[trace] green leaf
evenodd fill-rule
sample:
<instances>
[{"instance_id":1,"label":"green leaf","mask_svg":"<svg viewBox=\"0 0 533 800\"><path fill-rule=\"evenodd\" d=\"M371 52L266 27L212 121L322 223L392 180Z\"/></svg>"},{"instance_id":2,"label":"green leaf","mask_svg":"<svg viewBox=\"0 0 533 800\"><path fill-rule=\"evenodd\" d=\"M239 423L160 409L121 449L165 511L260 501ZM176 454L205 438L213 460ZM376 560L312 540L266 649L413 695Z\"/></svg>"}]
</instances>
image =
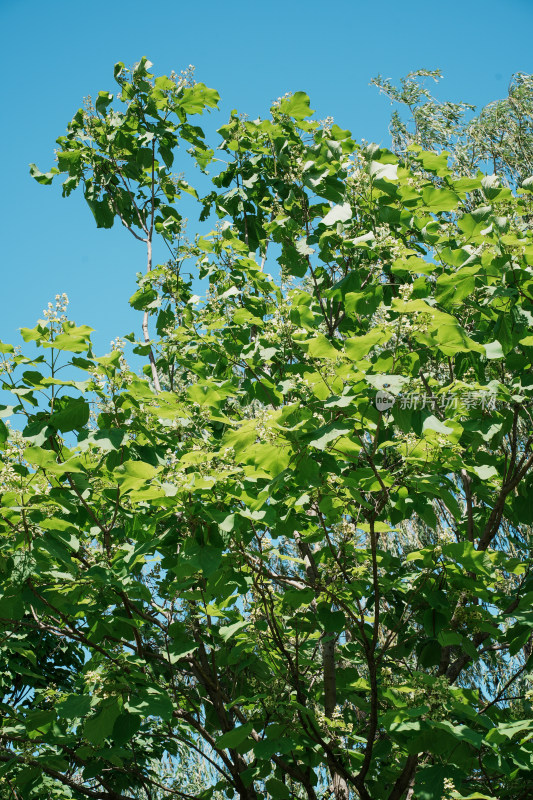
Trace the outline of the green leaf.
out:
<instances>
[{"instance_id":1,"label":"green leaf","mask_svg":"<svg viewBox=\"0 0 533 800\"><path fill-rule=\"evenodd\" d=\"M501 723L490 729L485 736L485 741L492 742L497 745L500 744L506 740L510 740L517 734L533 728L533 719L523 719L507 723Z\"/></svg>"},{"instance_id":2,"label":"green leaf","mask_svg":"<svg viewBox=\"0 0 533 800\"><path fill-rule=\"evenodd\" d=\"M279 798L279 800L289 800L291 795L289 790L287 786L280 780L276 778L269 778L265 784L267 790L272 797Z\"/></svg>"},{"instance_id":3,"label":"green leaf","mask_svg":"<svg viewBox=\"0 0 533 800\"><path fill-rule=\"evenodd\" d=\"M21 594L12 588L9 588L0 595L0 618L18 620L22 618L24 614L24 606L21 601Z\"/></svg>"},{"instance_id":4,"label":"green leaf","mask_svg":"<svg viewBox=\"0 0 533 800\"><path fill-rule=\"evenodd\" d=\"M237 747L247 739L253 730L253 723L249 722L234 728L224 734L216 740L215 744L218 749L225 749L227 748L232 749Z\"/></svg>"},{"instance_id":5,"label":"green leaf","mask_svg":"<svg viewBox=\"0 0 533 800\"><path fill-rule=\"evenodd\" d=\"M136 291L130 298L129 302L132 307L137 310L143 310L153 306L158 297L158 293L147 284Z\"/></svg>"},{"instance_id":6,"label":"green leaf","mask_svg":"<svg viewBox=\"0 0 533 800\"><path fill-rule=\"evenodd\" d=\"M157 467L143 461L139 461L127 460L121 465L117 467L114 471L115 476L123 491L142 486L153 479L158 471Z\"/></svg>"},{"instance_id":7,"label":"green leaf","mask_svg":"<svg viewBox=\"0 0 533 800\"><path fill-rule=\"evenodd\" d=\"M291 448L287 446L263 443L255 446L251 452L245 456L246 462L254 464L265 472L274 477L280 474L289 464L293 454Z\"/></svg>"},{"instance_id":8,"label":"green leaf","mask_svg":"<svg viewBox=\"0 0 533 800\"><path fill-rule=\"evenodd\" d=\"M455 193L449 190L432 187L423 188L422 197L424 204L428 210L434 213L451 211L456 209L460 200Z\"/></svg>"},{"instance_id":9,"label":"green leaf","mask_svg":"<svg viewBox=\"0 0 533 800\"><path fill-rule=\"evenodd\" d=\"M495 341L484 344L485 351L487 359L497 359L505 357L502 347L499 341Z\"/></svg>"},{"instance_id":10,"label":"green leaf","mask_svg":"<svg viewBox=\"0 0 533 800\"><path fill-rule=\"evenodd\" d=\"M387 179L389 181L396 181L398 177L397 173L398 165L393 163L383 163L375 161L371 162L369 173L373 176L375 180Z\"/></svg>"},{"instance_id":11,"label":"green leaf","mask_svg":"<svg viewBox=\"0 0 533 800\"><path fill-rule=\"evenodd\" d=\"M448 315L441 314L435 315L435 326L430 335L416 334L416 337L423 342L431 341L435 342L442 353L447 356L454 356L458 353L479 352L486 356L485 348L470 338L457 321Z\"/></svg>"},{"instance_id":12,"label":"green leaf","mask_svg":"<svg viewBox=\"0 0 533 800\"><path fill-rule=\"evenodd\" d=\"M138 715L125 712L119 715L114 722L112 734L114 742L120 746L125 744L131 740L139 730L143 719Z\"/></svg>"},{"instance_id":13,"label":"green leaf","mask_svg":"<svg viewBox=\"0 0 533 800\"><path fill-rule=\"evenodd\" d=\"M101 746L104 742L112 733L115 722L120 713L120 708L117 699L113 698L108 701L104 701L100 710L95 716L90 718L85 722L84 729L84 735L89 742L96 746Z\"/></svg>"},{"instance_id":14,"label":"green leaf","mask_svg":"<svg viewBox=\"0 0 533 800\"><path fill-rule=\"evenodd\" d=\"M490 576L493 572L490 554L485 551L478 551L472 542L466 541L464 542L457 542L446 544L442 547L443 554L453 559L463 566L466 570L477 574Z\"/></svg>"},{"instance_id":15,"label":"green leaf","mask_svg":"<svg viewBox=\"0 0 533 800\"><path fill-rule=\"evenodd\" d=\"M498 477L498 472L493 465L481 465L473 467L473 470L478 477L482 480L489 480L493 477Z\"/></svg>"},{"instance_id":16,"label":"green leaf","mask_svg":"<svg viewBox=\"0 0 533 800\"><path fill-rule=\"evenodd\" d=\"M46 333L46 329L39 325L32 329L26 328L20 328L21 335L25 342L34 341L38 342L42 341Z\"/></svg>"},{"instance_id":17,"label":"green leaf","mask_svg":"<svg viewBox=\"0 0 533 800\"><path fill-rule=\"evenodd\" d=\"M149 716L161 719L167 721L171 719L173 710L173 706L171 698L159 690L148 687L148 688L134 696L132 695L124 706L127 712L140 715L144 719Z\"/></svg>"},{"instance_id":18,"label":"green leaf","mask_svg":"<svg viewBox=\"0 0 533 800\"><path fill-rule=\"evenodd\" d=\"M414 157L415 160L421 163L422 167L427 171L432 172L440 176L449 174L448 163L450 154L446 151L439 154L431 151L425 151L423 150L418 152Z\"/></svg>"},{"instance_id":19,"label":"green leaf","mask_svg":"<svg viewBox=\"0 0 533 800\"><path fill-rule=\"evenodd\" d=\"M222 559L222 549L208 546L204 546L199 549L198 559L202 572L207 576L212 575L218 568Z\"/></svg>"},{"instance_id":20,"label":"green leaf","mask_svg":"<svg viewBox=\"0 0 533 800\"><path fill-rule=\"evenodd\" d=\"M89 695L82 695L68 694L57 706L57 713L59 717L69 720L81 719L88 714L93 703L93 698Z\"/></svg>"},{"instance_id":21,"label":"green leaf","mask_svg":"<svg viewBox=\"0 0 533 800\"><path fill-rule=\"evenodd\" d=\"M63 333L55 336L53 340L44 343L44 347L57 349L58 350L77 353L82 352L86 352L90 350L90 333L94 330L87 326L76 326L72 323L65 323L63 326Z\"/></svg>"},{"instance_id":22,"label":"green leaf","mask_svg":"<svg viewBox=\"0 0 533 800\"><path fill-rule=\"evenodd\" d=\"M179 107L188 114L201 114L207 108L216 108L220 99L219 93L216 90L208 88L204 83L198 83L193 86L185 89L179 102Z\"/></svg>"},{"instance_id":23,"label":"green leaf","mask_svg":"<svg viewBox=\"0 0 533 800\"><path fill-rule=\"evenodd\" d=\"M302 346L306 347L306 349L309 355L314 358L323 358L336 359L340 354L339 350L333 345L327 337L322 334L318 334L316 337L306 342L302 342Z\"/></svg>"},{"instance_id":24,"label":"green leaf","mask_svg":"<svg viewBox=\"0 0 533 800\"><path fill-rule=\"evenodd\" d=\"M415 797L419 800L441 800L445 796L444 791L444 780L450 777L450 768L446 766L440 765L431 766L427 765L417 771L414 785Z\"/></svg>"},{"instance_id":25,"label":"green leaf","mask_svg":"<svg viewBox=\"0 0 533 800\"><path fill-rule=\"evenodd\" d=\"M366 356L374 346L383 344L391 338L391 332L377 328L366 334L345 340L344 348L346 354L352 361L358 361Z\"/></svg>"},{"instance_id":26,"label":"green leaf","mask_svg":"<svg viewBox=\"0 0 533 800\"><path fill-rule=\"evenodd\" d=\"M279 107L279 111L283 114L290 116L297 120L302 120L311 116L314 112L310 107L310 100L307 94L303 92L296 92L290 98L281 100Z\"/></svg>"},{"instance_id":27,"label":"green leaf","mask_svg":"<svg viewBox=\"0 0 533 800\"><path fill-rule=\"evenodd\" d=\"M96 100L95 105L96 111L101 114L105 114L108 107L113 100L113 96L110 92L100 91Z\"/></svg>"},{"instance_id":28,"label":"green leaf","mask_svg":"<svg viewBox=\"0 0 533 800\"><path fill-rule=\"evenodd\" d=\"M434 637L438 635L448 622L448 618L442 613L434 609L427 609L424 613L423 620L424 628L427 634Z\"/></svg>"},{"instance_id":29,"label":"green leaf","mask_svg":"<svg viewBox=\"0 0 533 800\"><path fill-rule=\"evenodd\" d=\"M30 173L33 178L39 183L45 185L50 185L52 182L55 175L59 174L59 170L57 168L53 168L47 173L43 173L39 171L35 164L30 164Z\"/></svg>"},{"instance_id":30,"label":"green leaf","mask_svg":"<svg viewBox=\"0 0 533 800\"><path fill-rule=\"evenodd\" d=\"M423 423L422 430L424 432L428 430L447 435L451 435L454 433L454 429L447 426L443 423L436 417L433 415L431 415L425 419Z\"/></svg>"},{"instance_id":31,"label":"green leaf","mask_svg":"<svg viewBox=\"0 0 533 800\"><path fill-rule=\"evenodd\" d=\"M98 228L110 229L113 226L115 214L112 204L111 198L105 195L103 200L93 200L86 198L88 204L92 212Z\"/></svg>"},{"instance_id":32,"label":"green leaf","mask_svg":"<svg viewBox=\"0 0 533 800\"><path fill-rule=\"evenodd\" d=\"M25 721L27 731L30 739L41 737L47 733L51 725L56 720L56 711L49 709L51 710L40 710L30 711L27 715Z\"/></svg>"},{"instance_id":33,"label":"green leaf","mask_svg":"<svg viewBox=\"0 0 533 800\"><path fill-rule=\"evenodd\" d=\"M29 447L24 452L24 457L29 463L55 475L60 475L66 473L77 473L84 472L84 467L79 458L71 458L64 462L58 461L54 452L49 450L45 450L39 447Z\"/></svg>"},{"instance_id":34,"label":"green leaf","mask_svg":"<svg viewBox=\"0 0 533 800\"><path fill-rule=\"evenodd\" d=\"M424 643L419 654L419 662L422 667L429 668L438 665L441 658L442 648L436 638L431 638Z\"/></svg>"},{"instance_id":35,"label":"green leaf","mask_svg":"<svg viewBox=\"0 0 533 800\"><path fill-rule=\"evenodd\" d=\"M322 223L327 227L335 225L339 222L345 222L352 217L352 210L348 202L341 205L336 205L330 209L330 210L322 220Z\"/></svg>"},{"instance_id":36,"label":"green leaf","mask_svg":"<svg viewBox=\"0 0 533 800\"><path fill-rule=\"evenodd\" d=\"M75 430L79 430L87 424L90 414L90 407L88 403L81 399L68 399L61 411L55 412L50 416L48 422L55 429L64 433Z\"/></svg>"},{"instance_id":37,"label":"green leaf","mask_svg":"<svg viewBox=\"0 0 533 800\"><path fill-rule=\"evenodd\" d=\"M300 255L304 256L312 255L315 251L315 249L309 246L306 239L302 237L296 243L296 250Z\"/></svg>"},{"instance_id":38,"label":"green leaf","mask_svg":"<svg viewBox=\"0 0 533 800\"><path fill-rule=\"evenodd\" d=\"M436 298L439 303L443 305L458 305L475 290L476 276L481 268L481 264L472 266L465 267L453 273L440 275L437 281L437 287Z\"/></svg>"},{"instance_id":39,"label":"green leaf","mask_svg":"<svg viewBox=\"0 0 533 800\"><path fill-rule=\"evenodd\" d=\"M241 620L229 626L223 626L219 628L220 635L224 642L226 642L230 639L237 633L249 624L247 620Z\"/></svg>"},{"instance_id":40,"label":"green leaf","mask_svg":"<svg viewBox=\"0 0 533 800\"><path fill-rule=\"evenodd\" d=\"M341 611L335 611L330 609L327 604L319 604L317 611L318 620L326 632L340 632L346 629L346 621L344 613Z\"/></svg>"},{"instance_id":41,"label":"green leaf","mask_svg":"<svg viewBox=\"0 0 533 800\"><path fill-rule=\"evenodd\" d=\"M319 450L325 450L329 444L350 431L351 429L348 425L340 423L332 423L318 429L309 435L308 441L309 445Z\"/></svg>"}]
</instances>

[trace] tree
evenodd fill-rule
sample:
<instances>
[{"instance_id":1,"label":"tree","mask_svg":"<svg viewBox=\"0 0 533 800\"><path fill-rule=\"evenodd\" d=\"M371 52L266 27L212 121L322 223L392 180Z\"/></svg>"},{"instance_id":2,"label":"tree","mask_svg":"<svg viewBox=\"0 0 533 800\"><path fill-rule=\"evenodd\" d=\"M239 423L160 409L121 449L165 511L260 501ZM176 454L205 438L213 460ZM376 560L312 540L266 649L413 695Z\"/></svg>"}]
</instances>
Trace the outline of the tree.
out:
<instances>
[{"instance_id":1,"label":"tree","mask_svg":"<svg viewBox=\"0 0 533 800\"><path fill-rule=\"evenodd\" d=\"M411 149L415 172L389 150L357 146L348 130L313 120L308 96L300 91L273 104L270 118L251 121L233 112L215 152L191 117L217 105L218 93L178 75L153 77L144 58L131 71L116 65L119 98L101 91L94 105L79 111L58 143L57 166L34 177L46 185L62 174L65 196L80 186L100 228L120 221L147 251L147 268L130 303L143 314L142 336L132 350L148 360L143 377L128 367L120 340L109 355L94 356L89 327L67 320L63 297L22 337L38 349L27 355L3 343L3 386L14 398L0 427L2 445L0 606L4 719L0 731L0 774L8 797L40 798L323 798L375 800L526 799L533 789L533 717L530 695L532 633L530 556L533 422L530 411L533 347L531 180L513 191L490 176L457 177L446 154ZM183 144L201 170L213 169L206 197L170 172ZM182 191L198 199L201 222L218 215L215 229L187 242L178 203ZM159 236L172 252L168 263L153 265L154 237ZM193 295L192 270L207 286L203 300Z\"/></svg>"},{"instance_id":2,"label":"tree","mask_svg":"<svg viewBox=\"0 0 533 800\"><path fill-rule=\"evenodd\" d=\"M401 79L399 87L393 85L390 79L378 76L372 81L391 101L410 114L405 120L397 107L392 114L390 129L394 151L404 159L409 159L409 146L414 144L431 151L450 151L452 168L460 175L475 175L478 169L489 168L511 187L516 187L533 174L533 76L519 72L512 76L506 98L491 102L470 120L466 119L468 112L476 110L472 104L437 101L423 83L428 78L438 81L442 76L440 70L418 70ZM416 163L410 160L410 166L416 168Z\"/></svg>"}]
</instances>

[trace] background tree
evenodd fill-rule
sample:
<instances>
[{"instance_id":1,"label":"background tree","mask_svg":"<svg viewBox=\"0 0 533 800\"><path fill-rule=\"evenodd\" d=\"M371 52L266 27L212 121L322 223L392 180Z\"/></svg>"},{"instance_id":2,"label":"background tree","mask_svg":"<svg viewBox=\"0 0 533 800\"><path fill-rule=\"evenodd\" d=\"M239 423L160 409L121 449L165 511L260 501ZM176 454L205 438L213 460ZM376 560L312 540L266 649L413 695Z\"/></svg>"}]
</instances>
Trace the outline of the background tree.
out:
<instances>
[{"instance_id":1,"label":"background tree","mask_svg":"<svg viewBox=\"0 0 533 800\"><path fill-rule=\"evenodd\" d=\"M147 247L148 268L130 302L143 313L143 334L133 350L148 360L145 379L128 369L120 339L110 355L94 357L89 328L66 320L64 298L22 337L39 348L30 356L3 344L3 386L15 399L4 415L25 418L23 432L2 425L0 621L2 657L18 681L4 684L0 758L3 784L13 797L126 799L167 797L320 798L379 800L463 798L526 799L533 789L530 683L531 592L530 561L533 420L529 408L533 354L531 276L530 190L501 187L493 177L458 176L445 153L409 150L419 169L413 173L390 151L358 147L347 130L313 120L308 97L301 91L274 104L269 119L251 121L236 114L219 130L218 161L189 117L217 104L217 92L174 76L153 78L145 58L131 71L116 65L121 103L103 91L92 108L78 112L59 144L57 168L33 175L44 184L63 174L65 195L80 186L100 226L121 222ZM182 143L202 169L214 169L211 191L200 201L201 219L218 214L216 229L187 243L177 203L179 191L197 192L169 172ZM156 234L173 250L168 264L153 265L149 257ZM198 299L186 277L195 269L207 291ZM147 330L153 315L157 341Z\"/></svg>"},{"instance_id":2,"label":"background tree","mask_svg":"<svg viewBox=\"0 0 533 800\"><path fill-rule=\"evenodd\" d=\"M459 175L475 175L479 168L485 172L491 170L510 186L516 188L533 175L533 76L523 73L516 73L511 77L506 98L488 103L479 114L468 119L468 113L475 110L475 106L462 102L438 101L424 85L427 77L437 82L442 76L440 70L417 70L402 78L399 87L394 86L390 80L378 75L372 82L400 109L395 109L392 115L390 129L394 151L402 158L407 158L410 145L415 145L434 152L449 151L451 165ZM401 109L409 111L407 120L401 113Z\"/></svg>"}]
</instances>

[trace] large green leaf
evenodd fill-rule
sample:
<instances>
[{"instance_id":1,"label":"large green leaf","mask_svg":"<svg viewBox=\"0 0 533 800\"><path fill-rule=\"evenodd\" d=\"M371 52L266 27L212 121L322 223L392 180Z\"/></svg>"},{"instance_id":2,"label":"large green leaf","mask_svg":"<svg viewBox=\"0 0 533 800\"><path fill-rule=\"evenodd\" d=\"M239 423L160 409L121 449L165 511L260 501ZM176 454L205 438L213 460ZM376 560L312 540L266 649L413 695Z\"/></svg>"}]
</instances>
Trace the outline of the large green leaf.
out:
<instances>
[{"instance_id":1,"label":"large green leaf","mask_svg":"<svg viewBox=\"0 0 533 800\"><path fill-rule=\"evenodd\" d=\"M217 748L221 749L237 747L245 741L253 730L253 723L246 723L230 730L217 739L216 744Z\"/></svg>"},{"instance_id":2,"label":"large green leaf","mask_svg":"<svg viewBox=\"0 0 533 800\"><path fill-rule=\"evenodd\" d=\"M81 399L69 399L66 403L62 402L60 411L54 412L50 417L48 421L51 426L57 430L63 433L75 430L79 430L85 426L89 419L90 413L90 407L88 403Z\"/></svg>"},{"instance_id":3,"label":"large green leaf","mask_svg":"<svg viewBox=\"0 0 533 800\"><path fill-rule=\"evenodd\" d=\"M280 102L279 109L281 113L286 114L297 120L302 120L310 116L314 113L310 106L310 101L308 95L303 92L296 92L287 99L284 99Z\"/></svg>"},{"instance_id":4,"label":"large green leaf","mask_svg":"<svg viewBox=\"0 0 533 800\"><path fill-rule=\"evenodd\" d=\"M84 725L84 735L93 745L100 746L112 733L115 722L120 713L120 707L117 699L113 698L103 703L101 708L96 715L88 719Z\"/></svg>"},{"instance_id":5,"label":"large green leaf","mask_svg":"<svg viewBox=\"0 0 533 800\"><path fill-rule=\"evenodd\" d=\"M87 715L93 703L93 700L90 694L81 695L69 694L57 705L57 712L59 717L69 720L80 719Z\"/></svg>"}]
</instances>

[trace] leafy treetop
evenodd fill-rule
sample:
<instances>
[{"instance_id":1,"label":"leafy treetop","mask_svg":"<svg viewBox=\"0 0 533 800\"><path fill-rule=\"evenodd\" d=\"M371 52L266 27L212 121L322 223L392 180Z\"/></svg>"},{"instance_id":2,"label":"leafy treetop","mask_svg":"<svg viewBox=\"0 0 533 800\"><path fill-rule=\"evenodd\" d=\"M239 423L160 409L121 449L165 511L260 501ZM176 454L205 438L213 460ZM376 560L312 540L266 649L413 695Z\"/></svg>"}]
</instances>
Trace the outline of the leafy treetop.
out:
<instances>
[{"instance_id":1,"label":"leafy treetop","mask_svg":"<svg viewBox=\"0 0 533 800\"><path fill-rule=\"evenodd\" d=\"M146 246L147 268L130 303L143 314L143 334L133 350L149 360L143 377L128 368L121 341L104 357L93 354L89 327L65 319L63 301L22 338L38 346L31 356L2 343L2 385L14 398L1 415L24 422L0 427L0 589L2 720L0 731L0 784L5 797L112 800L138 798L359 798L363 800L526 799L533 789L533 712L530 695L532 636L530 549L532 523L533 252L530 181L514 192L491 175L458 176L446 155L411 145L409 166L389 150L358 146L347 129L313 120L308 97L301 91L274 104L268 118L251 121L234 113L219 132L218 158L190 117L216 105L217 92L175 77L154 77L145 58L131 71L116 65L120 104L107 92L75 117L59 144L57 167L33 176L45 185L62 175L65 195L80 187L100 227L119 221ZM180 192L197 192L170 172L183 145L202 168L213 167L211 192L199 200L201 216L218 215L216 228L187 242L178 205ZM173 251L167 264L152 264L152 243L160 235ZM186 276L194 269L208 289L200 300Z\"/></svg>"}]
</instances>

